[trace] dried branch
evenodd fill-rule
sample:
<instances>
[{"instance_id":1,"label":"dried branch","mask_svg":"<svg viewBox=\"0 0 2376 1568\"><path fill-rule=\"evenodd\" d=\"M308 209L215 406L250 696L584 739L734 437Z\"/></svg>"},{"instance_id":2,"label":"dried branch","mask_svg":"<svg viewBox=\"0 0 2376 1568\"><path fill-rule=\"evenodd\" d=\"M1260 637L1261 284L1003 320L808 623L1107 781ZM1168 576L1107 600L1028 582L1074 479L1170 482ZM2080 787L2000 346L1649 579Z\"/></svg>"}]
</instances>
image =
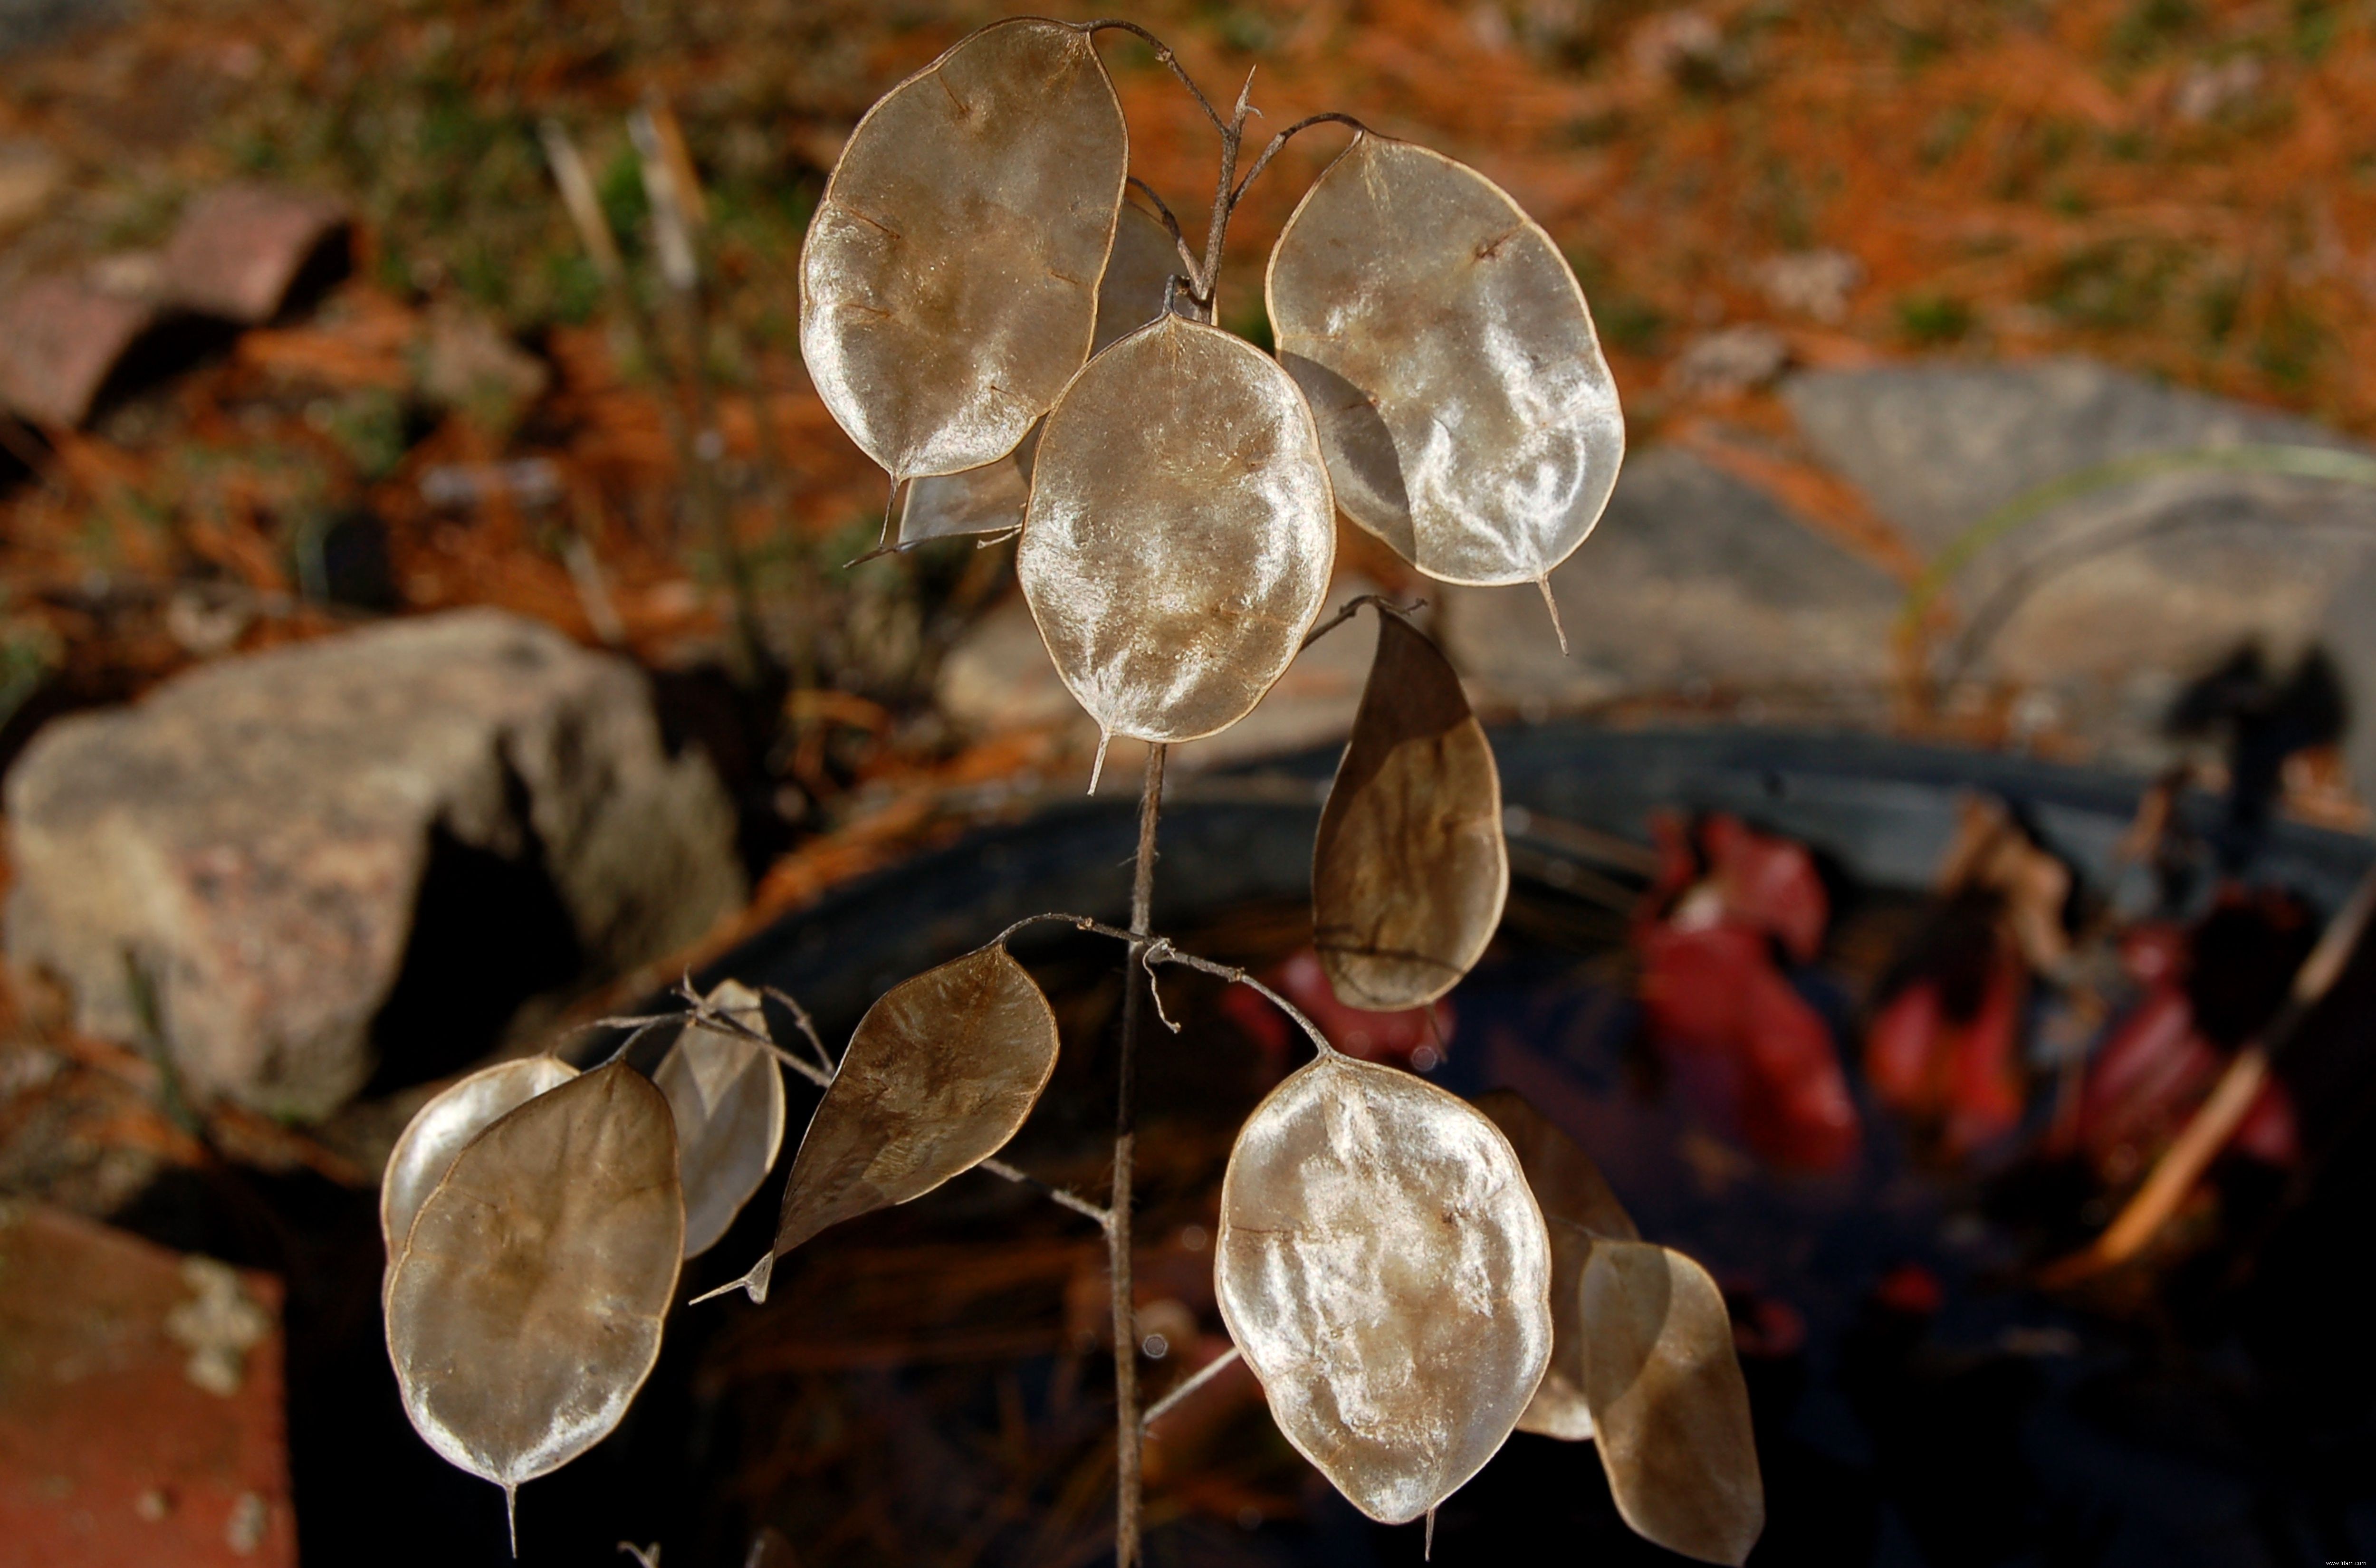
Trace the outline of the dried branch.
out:
<instances>
[{"instance_id":1,"label":"dried branch","mask_svg":"<svg viewBox=\"0 0 2376 1568\"><path fill-rule=\"evenodd\" d=\"M1192 95L1213 126L1226 135L1229 127L1202 89L1181 65L1171 48L1146 28L1135 22L1118 18L1107 18L1071 25L1092 36L1103 30L1123 30L1136 36L1152 48L1158 62L1171 71Z\"/></svg>"},{"instance_id":2,"label":"dried branch","mask_svg":"<svg viewBox=\"0 0 2376 1568\"><path fill-rule=\"evenodd\" d=\"M1203 289L1204 282L1198 276L1199 265L1173 212L1151 185L1136 175L1129 175L1128 184L1140 191L1154 204L1158 215L1173 241L1185 267L1193 288Z\"/></svg>"},{"instance_id":3,"label":"dried branch","mask_svg":"<svg viewBox=\"0 0 2376 1568\"><path fill-rule=\"evenodd\" d=\"M1241 1360L1241 1351L1233 1344L1230 1348L1169 1391L1146 1411L1141 1422L1142 1434L1147 1431L1164 1415Z\"/></svg>"},{"instance_id":4,"label":"dried branch","mask_svg":"<svg viewBox=\"0 0 2376 1568\"><path fill-rule=\"evenodd\" d=\"M1230 201L1232 208L1241 199L1246 190L1290 139L1302 131L1323 124L1336 123L1351 126L1357 133L1372 134L1363 123L1350 115L1336 112L1325 112L1308 117L1281 131L1271 139L1250 170L1230 194Z\"/></svg>"},{"instance_id":5,"label":"dried branch","mask_svg":"<svg viewBox=\"0 0 2376 1568\"><path fill-rule=\"evenodd\" d=\"M1366 605L1375 605L1383 612L1391 612L1408 620L1429 604L1426 599L1416 600L1407 606L1396 604L1389 596L1382 594L1363 594L1347 601L1333 617L1314 628L1299 646L1299 652L1308 648L1326 635L1350 620Z\"/></svg>"}]
</instances>

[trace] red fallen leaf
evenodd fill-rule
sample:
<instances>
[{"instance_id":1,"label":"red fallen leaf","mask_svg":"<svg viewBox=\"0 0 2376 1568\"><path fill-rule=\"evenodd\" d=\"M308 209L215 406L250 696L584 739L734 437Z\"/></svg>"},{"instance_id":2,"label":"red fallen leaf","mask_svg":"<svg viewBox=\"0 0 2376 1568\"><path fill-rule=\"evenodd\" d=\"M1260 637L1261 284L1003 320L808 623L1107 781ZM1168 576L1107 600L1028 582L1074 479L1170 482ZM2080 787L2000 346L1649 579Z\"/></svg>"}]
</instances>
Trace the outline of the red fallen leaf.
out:
<instances>
[{"instance_id":1,"label":"red fallen leaf","mask_svg":"<svg viewBox=\"0 0 2376 1568\"><path fill-rule=\"evenodd\" d=\"M1447 1055L1455 1023L1453 1004L1447 999L1434 1004L1432 1021L1427 1007L1382 1014L1352 1008L1337 1001L1314 952L1308 947L1290 956L1261 977L1312 1018L1333 1045L1348 1055L1426 1070ZM1267 1061L1280 1069L1301 1039L1275 1006L1242 987L1231 987L1223 995L1221 1009L1258 1044Z\"/></svg>"},{"instance_id":2,"label":"red fallen leaf","mask_svg":"<svg viewBox=\"0 0 2376 1568\"><path fill-rule=\"evenodd\" d=\"M1865 1074L1880 1099L1903 1115L1942 1125L1949 1152L1966 1153L2015 1128L2023 1112L2024 1083L2018 1053L2019 1026L2027 982L2026 969L2016 952L2002 948L1991 959L1974 1016L1959 1022L1949 1014L1937 978L1919 978L1899 990L1868 1027L1864 1049Z\"/></svg>"},{"instance_id":3,"label":"red fallen leaf","mask_svg":"<svg viewBox=\"0 0 2376 1568\"><path fill-rule=\"evenodd\" d=\"M194 199L168 243L162 269L171 303L248 326L261 324L277 315L304 267L347 226L344 205L327 196L237 183L206 192Z\"/></svg>"},{"instance_id":4,"label":"red fallen leaf","mask_svg":"<svg viewBox=\"0 0 2376 1568\"><path fill-rule=\"evenodd\" d=\"M1797 963L1810 962L1817 956L1828 921L1828 897L1809 851L1790 840L1759 833L1728 814L1712 814L1699 823L1695 837L1678 815L1659 812L1649 824L1662 863L1649 906L1681 923L1704 926L1713 919L1763 932L1777 940Z\"/></svg>"},{"instance_id":5,"label":"red fallen leaf","mask_svg":"<svg viewBox=\"0 0 2376 1568\"><path fill-rule=\"evenodd\" d=\"M1645 929L1641 940L1644 971L1642 996L1654 1040L1690 1095L1715 1122L1736 1129L1753 1151L1778 1165L1811 1170L1835 1170L1854 1158L1861 1140L1858 1118L1827 1027L1775 967L1764 932L1722 923L1691 930L1662 922Z\"/></svg>"},{"instance_id":6,"label":"red fallen leaf","mask_svg":"<svg viewBox=\"0 0 2376 1568\"><path fill-rule=\"evenodd\" d=\"M2229 1058L2197 1029L2192 1004L2177 975L2150 989L2100 1046L2083 1082L2075 1139L2096 1168L2116 1185L2142 1171L2154 1151L2176 1133L2223 1074ZM2300 1157L2298 1125L2290 1096L2279 1079L2270 1078L2230 1139L2228 1148L2280 1168L2292 1167Z\"/></svg>"}]
</instances>

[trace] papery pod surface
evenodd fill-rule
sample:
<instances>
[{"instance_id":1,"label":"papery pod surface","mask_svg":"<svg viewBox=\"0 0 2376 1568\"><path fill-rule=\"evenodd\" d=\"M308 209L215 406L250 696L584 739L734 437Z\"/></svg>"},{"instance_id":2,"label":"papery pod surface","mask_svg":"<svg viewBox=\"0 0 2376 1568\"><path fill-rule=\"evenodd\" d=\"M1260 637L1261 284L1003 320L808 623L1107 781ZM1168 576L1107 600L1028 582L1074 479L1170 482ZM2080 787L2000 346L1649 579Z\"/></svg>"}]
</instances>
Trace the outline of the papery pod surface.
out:
<instances>
[{"instance_id":1,"label":"papery pod surface","mask_svg":"<svg viewBox=\"0 0 2376 1568\"><path fill-rule=\"evenodd\" d=\"M1018 1130L1052 1075L1059 1047L1054 1015L1037 984L1003 947L992 944L894 987L862 1018L804 1135L789 1178L774 1247L741 1283L755 1300L764 1300L774 1260L835 1223L923 1195L997 1152Z\"/></svg>"},{"instance_id":2,"label":"papery pod surface","mask_svg":"<svg viewBox=\"0 0 2376 1568\"><path fill-rule=\"evenodd\" d=\"M770 1170L781 1147L787 1122L787 1099L780 1070L772 1055L756 1041L696 1023L687 1023L652 1076L668 1101L676 1128L686 1214L685 1258L698 1256L719 1240ZM762 1034L766 1032L760 996L730 980L710 992L707 1004Z\"/></svg>"},{"instance_id":3,"label":"papery pod surface","mask_svg":"<svg viewBox=\"0 0 2376 1568\"><path fill-rule=\"evenodd\" d=\"M1037 426L1006 457L955 474L920 478L902 487L897 503L894 537L900 547L934 538L996 533L1020 528L1024 518L1037 443ZM1167 281L1183 269L1173 241L1160 221L1135 204L1124 203L1099 291L1092 355L1163 313Z\"/></svg>"},{"instance_id":4,"label":"papery pod surface","mask_svg":"<svg viewBox=\"0 0 2376 1568\"><path fill-rule=\"evenodd\" d=\"M1703 1267L1680 1253L1644 1242L1607 1240L1595 1242L1582 1274L1581 1297L1586 1335L1585 1389L1605 1470L1620 1513L1635 1533L1673 1550L1708 1562L1742 1564L1764 1526L1764 1503L1748 1399L1722 1293Z\"/></svg>"},{"instance_id":5,"label":"papery pod surface","mask_svg":"<svg viewBox=\"0 0 2376 1568\"><path fill-rule=\"evenodd\" d=\"M1476 1097L1472 1103L1496 1123L1510 1142L1549 1227L1552 1258L1551 1299L1555 1333L1550 1365L1542 1383L1517 1424L1518 1430L1568 1441L1586 1440L1594 1433L1584 1385L1585 1331L1580 1291L1582 1276L1598 1236L1635 1240L1637 1229L1589 1154L1516 1091L1503 1088Z\"/></svg>"},{"instance_id":6,"label":"papery pod surface","mask_svg":"<svg viewBox=\"0 0 2376 1568\"><path fill-rule=\"evenodd\" d=\"M1259 1379L1279 1429L1362 1513L1388 1524L1418 1519L1467 1480L1499 1450L1541 1380L1550 1351L1550 1247L1544 1224L1509 1145L1489 1120L1457 1099L1398 1070L1329 1054L1289 1075L1259 1105L1238 1136L1224 1180L1216 1256L1216 1289L1228 1329Z\"/></svg>"},{"instance_id":7,"label":"papery pod surface","mask_svg":"<svg viewBox=\"0 0 2376 1568\"><path fill-rule=\"evenodd\" d=\"M811 376L829 411L867 454L898 480L977 469L1009 453L1087 360L1127 169L1127 140L1118 100L1086 32L1060 22L1021 18L978 30L875 102L852 132L811 221L802 254L802 348Z\"/></svg>"},{"instance_id":8,"label":"papery pod surface","mask_svg":"<svg viewBox=\"0 0 2376 1568\"><path fill-rule=\"evenodd\" d=\"M388 1261L392 1265L401 1249L421 1205L446 1173L461 1148L483 1129L517 1107L578 1075L576 1067L552 1056L530 1056L500 1063L465 1076L426 1101L408 1123L391 1151L381 1183L380 1216Z\"/></svg>"},{"instance_id":9,"label":"papery pod surface","mask_svg":"<svg viewBox=\"0 0 2376 1568\"><path fill-rule=\"evenodd\" d=\"M1351 1007L1386 1013L1424 1005L1446 993L1480 958L1500 922L1509 884L1498 774L1490 744L1451 667L1432 641L1395 613L1382 612L1375 656L1349 741L1323 813L1313 852L1313 941L1337 1000Z\"/></svg>"},{"instance_id":10,"label":"papery pod surface","mask_svg":"<svg viewBox=\"0 0 2376 1568\"><path fill-rule=\"evenodd\" d=\"M386 1287L388 1348L408 1415L423 1439L448 1462L512 1491L581 1454L613 1429L653 1366L681 1262L684 1222L671 1115L659 1089L621 1063L576 1077L509 1111L466 1146L422 1206Z\"/></svg>"},{"instance_id":11,"label":"papery pod surface","mask_svg":"<svg viewBox=\"0 0 2376 1568\"><path fill-rule=\"evenodd\" d=\"M1098 355L1051 410L1039 449L1016 574L1060 676L1104 732L1164 742L1191 740L1226 729L1251 709L1291 661L1324 602L1334 557L1333 501L1310 411L1296 386L1271 359L1234 335L1170 314Z\"/></svg>"},{"instance_id":12,"label":"papery pod surface","mask_svg":"<svg viewBox=\"0 0 2376 1568\"><path fill-rule=\"evenodd\" d=\"M1616 480L1625 439L1617 394L1580 287L1553 242L1501 188L1472 169L1413 145L1362 132L1311 188L1280 235L1266 274L1267 304L1280 359L1306 391L1322 431L1337 500L1348 515L1426 575L1449 582L1493 587L1541 579L1578 547L1598 521Z\"/></svg>"}]
</instances>

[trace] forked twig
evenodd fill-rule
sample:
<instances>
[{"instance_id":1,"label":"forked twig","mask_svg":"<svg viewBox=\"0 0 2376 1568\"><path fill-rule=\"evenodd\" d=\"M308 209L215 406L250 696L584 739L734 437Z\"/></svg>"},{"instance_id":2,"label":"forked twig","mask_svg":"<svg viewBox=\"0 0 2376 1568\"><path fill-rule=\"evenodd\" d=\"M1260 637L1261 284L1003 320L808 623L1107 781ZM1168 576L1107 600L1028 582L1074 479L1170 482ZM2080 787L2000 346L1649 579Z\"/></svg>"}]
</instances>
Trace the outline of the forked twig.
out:
<instances>
[{"instance_id":1,"label":"forked twig","mask_svg":"<svg viewBox=\"0 0 2376 1568\"><path fill-rule=\"evenodd\" d=\"M1149 184L1136 175L1128 175L1128 184L1142 192L1155 206L1158 218L1173 241L1189 276L1193 287L1203 288L1203 280L1196 277L1198 262L1174 213Z\"/></svg>"},{"instance_id":2,"label":"forked twig","mask_svg":"<svg viewBox=\"0 0 2376 1568\"><path fill-rule=\"evenodd\" d=\"M1333 617L1314 628L1299 646L1299 653L1308 648L1326 635L1354 618L1362 606L1372 605L1408 620L1429 604L1426 599L1416 600L1407 606L1396 604L1387 594L1360 594L1347 601Z\"/></svg>"},{"instance_id":3,"label":"forked twig","mask_svg":"<svg viewBox=\"0 0 2376 1568\"><path fill-rule=\"evenodd\" d=\"M1146 1410L1141 1421L1141 1432L1147 1432L1161 1417L1218 1376L1241 1359L1241 1351L1234 1345L1176 1385Z\"/></svg>"}]
</instances>

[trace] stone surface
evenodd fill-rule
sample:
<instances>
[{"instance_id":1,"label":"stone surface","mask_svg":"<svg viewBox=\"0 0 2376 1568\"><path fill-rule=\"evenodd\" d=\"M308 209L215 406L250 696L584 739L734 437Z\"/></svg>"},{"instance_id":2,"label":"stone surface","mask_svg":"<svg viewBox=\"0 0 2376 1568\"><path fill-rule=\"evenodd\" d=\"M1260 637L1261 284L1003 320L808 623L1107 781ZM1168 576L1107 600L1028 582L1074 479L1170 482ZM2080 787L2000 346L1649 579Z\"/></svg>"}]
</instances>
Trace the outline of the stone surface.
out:
<instances>
[{"instance_id":1,"label":"stone surface","mask_svg":"<svg viewBox=\"0 0 2376 1568\"><path fill-rule=\"evenodd\" d=\"M0 1203L0 1560L54 1568L117 1568L134 1562L187 1568L285 1568L298 1561L282 1408L283 1377L279 1282L206 1259L184 1256L46 1206Z\"/></svg>"},{"instance_id":2,"label":"stone surface","mask_svg":"<svg viewBox=\"0 0 2376 1568\"><path fill-rule=\"evenodd\" d=\"M2035 689L2060 727L2118 745L2146 744L2170 692L2250 639L2281 660L2294 657L2313 633L2335 589L2376 544L2376 492L2271 474L2199 472L2157 474L2071 497L1973 552L1946 589L1958 631L1944 642L1940 677ZM2043 484L2109 462L2147 454L2264 444L2358 450L2311 422L2156 384L2083 361L2003 365L1922 364L1800 375L1784 391L1802 432L1833 467L1861 488L1919 552L1935 559L1996 507Z\"/></svg>"},{"instance_id":3,"label":"stone surface","mask_svg":"<svg viewBox=\"0 0 2376 1568\"><path fill-rule=\"evenodd\" d=\"M299 1116L324 1114L365 1085L384 1048L396 1082L457 1067L535 990L654 957L697 937L743 894L731 804L705 757L666 753L645 680L627 663L582 649L542 624L483 609L426 617L203 667L167 683L136 707L58 719L38 734L6 780L14 870L6 937L12 963L53 974L74 993L79 1027L113 1039L142 1038L133 969L154 992L157 1023L189 1088Z\"/></svg>"},{"instance_id":4,"label":"stone surface","mask_svg":"<svg viewBox=\"0 0 2376 1568\"><path fill-rule=\"evenodd\" d=\"M0 301L0 407L35 422L73 427L88 417L107 379L135 342L157 322L157 308L145 298L107 292L86 279L49 276L29 281Z\"/></svg>"},{"instance_id":5,"label":"stone surface","mask_svg":"<svg viewBox=\"0 0 2376 1568\"><path fill-rule=\"evenodd\" d=\"M235 184L212 189L196 197L182 216L167 245L161 263L162 286L170 303L253 327L277 315L302 271L348 223L344 205L325 196L252 184Z\"/></svg>"},{"instance_id":6,"label":"stone surface","mask_svg":"<svg viewBox=\"0 0 2376 1568\"><path fill-rule=\"evenodd\" d=\"M1890 630L1902 591L1885 573L1806 529L1768 495L1687 452L1669 448L1637 453L1628 459L1608 510L1591 538L1550 578L1573 652L1563 658L1536 589L1443 588L1439 634L1478 701L1501 707L1575 707L1619 696L1713 691L1811 700L1819 707L1858 708L1875 702L1890 678Z\"/></svg>"}]
</instances>

